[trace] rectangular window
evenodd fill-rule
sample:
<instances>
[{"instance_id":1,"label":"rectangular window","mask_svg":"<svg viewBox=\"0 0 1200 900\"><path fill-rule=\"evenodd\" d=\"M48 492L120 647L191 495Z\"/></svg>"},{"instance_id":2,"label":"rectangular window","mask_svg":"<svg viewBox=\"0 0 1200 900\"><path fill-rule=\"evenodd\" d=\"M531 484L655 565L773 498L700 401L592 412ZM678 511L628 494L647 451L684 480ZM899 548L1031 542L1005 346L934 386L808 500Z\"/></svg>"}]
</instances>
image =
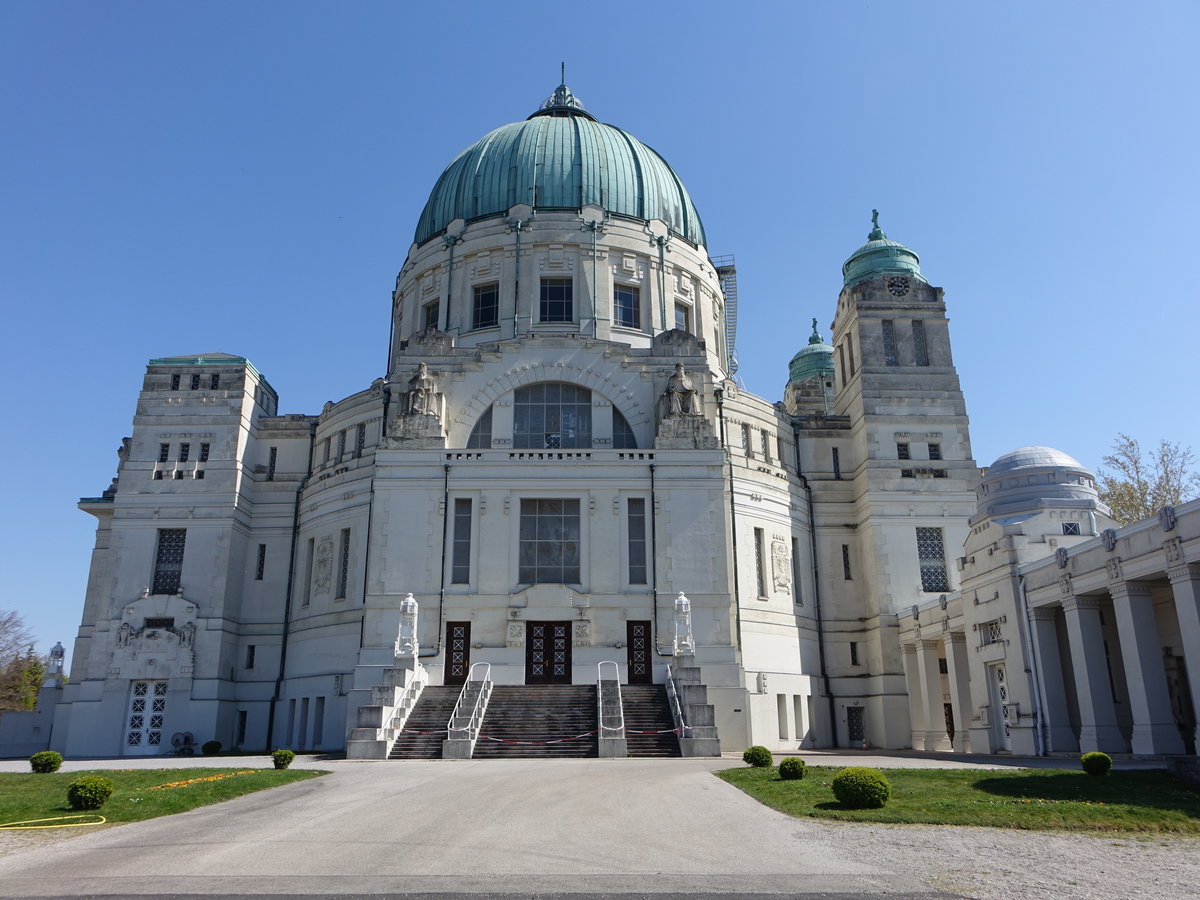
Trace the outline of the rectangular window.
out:
<instances>
[{"instance_id":1,"label":"rectangular window","mask_svg":"<svg viewBox=\"0 0 1200 900\"><path fill-rule=\"evenodd\" d=\"M206 474L205 469L197 469L194 473L194 479L201 480L205 478Z\"/></svg>"},{"instance_id":2,"label":"rectangular window","mask_svg":"<svg viewBox=\"0 0 1200 900\"><path fill-rule=\"evenodd\" d=\"M580 582L581 550L580 501L576 499L522 499L520 515L518 578L521 583L576 584Z\"/></svg>"},{"instance_id":3,"label":"rectangular window","mask_svg":"<svg viewBox=\"0 0 1200 900\"><path fill-rule=\"evenodd\" d=\"M539 321L543 323L569 323L574 321L573 304L573 281L569 278L543 278L540 283L540 310Z\"/></svg>"},{"instance_id":4,"label":"rectangular window","mask_svg":"<svg viewBox=\"0 0 1200 900\"><path fill-rule=\"evenodd\" d=\"M979 629L982 644L987 645L1001 642L1003 640L1001 624L1000 620L993 620L979 625Z\"/></svg>"},{"instance_id":5,"label":"rectangular window","mask_svg":"<svg viewBox=\"0 0 1200 900\"><path fill-rule=\"evenodd\" d=\"M944 555L943 532L942 528L917 527L916 538L922 588L926 592L945 592L950 590L948 582Z\"/></svg>"},{"instance_id":6,"label":"rectangular window","mask_svg":"<svg viewBox=\"0 0 1200 900\"><path fill-rule=\"evenodd\" d=\"M882 320L882 329L884 360L885 365L890 366L898 366L898 361L894 320Z\"/></svg>"},{"instance_id":7,"label":"rectangular window","mask_svg":"<svg viewBox=\"0 0 1200 900\"><path fill-rule=\"evenodd\" d=\"M761 430L761 451L764 459L767 463L771 463L770 438L769 433L765 430Z\"/></svg>"},{"instance_id":8,"label":"rectangular window","mask_svg":"<svg viewBox=\"0 0 1200 900\"><path fill-rule=\"evenodd\" d=\"M860 666L858 652L858 643L853 641L849 642L850 660L850 664L853 666Z\"/></svg>"},{"instance_id":9,"label":"rectangular window","mask_svg":"<svg viewBox=\"0 0 1200 900\"><path fill-rule=\"evenodd\" d=\"M331 457L331 437L325 437L323 444L323 464L329 464Z\"/></svg>"},{"instance_id":10,"label":"rectangular window","mask_svg":"<svg viewBox=\"0 0 1200 900\"><path fill-rule=\"evenodd\" d=\"M220 381L220 374L212 374L210 377L210 389L215 390L219 389Z\"/></svg>"},{"instance_id":11,"label":"rectangular window","mask_svg":"<svg viewBox=\"0 0 1200 900\"><path fill-rule=\"evenodd\" d=\"M169 458L170 443L160 443L158 462L167 462Z\"/></svg>"},{"instance_id":12,"label":"rectangular window","mask_svg":"<svg viewBox=\"0 0 1200 900\"><path fill-rule=\"evenodd\" d=\"M190 377L190 390L198 390L200 386L200 374L192 374Z\"/></svg>"},{"instance_id":13,"label":"rectangular window","mask_svg":"<svg viewBox=\"0 0 1200 900\"><path fill-rule=\"evenodd\" d=\"M180 443L179 450L178 461L183 462L188 462L190 455L190 443Z\"/></svg>"},{"instance_id":14,"label":"rectangular window","mask_svg":"<svg viewBox=\"0 0 1200 900\"><path fill-rule=\"evenodd\" d=\"M848 544L841 544L841 551L844 580L852 580L852 576L850 554L850 548Z\"/></svg>"},{"instance_id":15,"label":"rectangular window","mask_svg":"<svg viewBox=\"0 0 1200 900\"><path fill-rule=\"evenodd\" d=\"M948 664L946 658L939 658L938 662L939 674L948 675Z\"/></svg>"},{"instance_id":16,"label":"rectangular window","mask_svg":"<svg viewBox=\"0 0 1200 900\"><path fill-rule=\"evenodd\" d=\"M499 319L499 291L497 283L485 284L473 287L473 327L477 329L497 327Z\"/></svg>"},{"instance_id":17,"label":"rectangular window","mask_svg":"<svg viewBox=\"0 0 1200 900\"><path fill-rule=\"evenodd\" d=\"M180 470L176 470L173 474L173 478L176 480L182 480L184 476L184 472Z\"/></svg>"},{"instance_id":18,"label":"rectangular window","mask_svg":"<svg viewBox=\"0 0 1200 900\"><path fill-rule=\"evenodd\" d=\"M832 461L833 475L835 480L841 480L842 477L840 459L840 453L838 448L832 448L831 454L832 456Z\"/></svg>"},{"instance_id":19,"label":"rectangular window","mask_svg":"<svg viewBox=\"0 0 1200 900\"><path fill-rule=\"evenodd\" d=\"M451 568L451 584L470 584L470 566L472 519L472 499L456 498L454 502L453 537Z\"/></svg>"},{"instance_id":20,"label":"rectangular window","mask_svg":"<svg viewBox=\"0 0 1200 900\"><path fill-rule=\"evenodd\" d=\"M1062 534L1065 536L1079 536L1081 533L1080 524L1077 522L1062 522Z\"/></svg>"},{"instance_id":21,"label":"rectangular window","mask_svg":"<svg viewBox=\"0 0 1200 900\"><path fill-rule=\"evenodd\" d=\"M784 444L782 436L776 436L776 447L779 467L786 467L786 462Z\"/></svg>"},{"instance_id":22,"label":"rectangular window","mask_svg":"<svg viewBox=\"0 0 1200 900\"><path fill-rule=\"evenodd\" d=\"M180 590L181 576L186 538L186 529L159 529L157 533L157 544L151 594L177 594Z\"/></svg>"},{"instance_id":23,"label":"rectangular window","mask_svg":"<svg viewBox=\"0 0 1200 900\"><path fill-rule=\"evenodd\" d=\"M928 446L928 458L931 460L942 460L942 456L940 444L936 443L930 443Z\"/></svg>"},{"instance_id":24,"label":"rectangular window","mask_svg":"<svg viewBox=\"0 0 1200 900\"><path fill-rule=\"evenodd\" d=\"M206 462L209 460L210 450L210 443L201 443L200 446L198 458L200 462Z\"/></svg>"},{"instance_id":25,"label":"rectangular window","mask_svg":"<svg viewBox=\"0 0 1200 900\"><path fill-rule=\"evenodd\" d=\"M789 739L787 694L777 694L777 709L778 733L780 741L785 741Z\"/></svg>"},{"instance_id":26,"label":"rectangular window","mask_svg":"<svg viewBox=\"0 0 1200 900\"><path fill-rule=\"evenodd\" d=\"M422 330L437 330L439 325L440 315L440 301L434 301L423 307Z\"/></svg>"},{"instance_id":27,"label":"rectangular window","mask_svg":"<svg viewBox=\"0 0 1200 900\"><path fill-rule=\"evenodd\" d=\"M306 545L306 550L304 564L304 578L302 588L302 599L301 606L306 607L310 604L312 577L314 565L315 549L315 538L309 538Z\"/></svg>"},{"instance_id":28,"label":"rectangular window","mask_svg":"<svg viewBox=\"0 0 1200 900\"><path fill-rule=\"evenodd\" d=\"M765 550L765 537L762 529L754 528L755 566L756 570L757 592L758 598L767 599L767 584Z\"/></svg>"},{"instance_id":29,"label":"rectangular window","mask_svg":"<svg viewBox=\"0 0 1200 900\"><path fill-rule=\"evenodd\" d=\"M155 470L153 474L153 480L163 480L163 470Z\"/></svg>"},{"instance_id":30,"label":"rectangular window","mask_svg":"<svg viewBox=\"0 0 1200 900\"><path fill-rule=\"evenodd\" d=\"M338 433L338 446L337 459L340 463L345 456L346 446L346 430L344 429Z\"/></svg>"},{"instance_id":31,"label":"rectangular window","mask_svg":"<svg viewBox=\"0 0 1200 900\"><path fill-rule=\"evenodd\" d=\"M180 374L171 374L170 388L172 391L176 391L180 389L181 378Z\"/></svg>"},{"instance_id":32,"label":"rectangular window","mask_svg":"<svg viewBox=\"0 0 1200 900\"><path fill-rule=\"evenodd\" d=\"M754 458L754 453L752 443L750 426L746 423L741 425L742 444L746 457L751 459Z\"/></svg>"},{"instance_id":33,"label":"rectangular window","mask_svg":"<svg viewBox=\"0 0 1200 900\"><path fill-rule=\"evenodd\" d=\"M276 470L277 458L277 447L269 447L269 457L267 471L267 480L270 481L274 480Z\"/></svg>"},{"instance_id":34,"label":"rectangular window","mask_svg":"<svg viewBox=\"0 0 1200 900\"><path fill-rule=\"evenodd\" d=\"M792 575L794 603L798 605L803 605L803 598L801 584L801 578L799 544L799 540L793 537L791 540L791 569Z\"/></svg>"},{"instance_id":35,"label":"rectangular window","mask_svg":"<svg viewBox=\"0 0 1200 900\"><path fill-rule=\"evenodd\" d=\"M841 381L843 388L849 379L848 372L846 367L845 352L845 344L838 344L839 364L838 370L841 376Z\"/></svg>"},{"instance_id":36,"label":"rectangular window","mask_svg":"<svg viewBox=\"0 0 1200 900\"><path fill-rule=\"evenodd\" d=\"M614 288L614 313L616 325L623 327L636 329L641 327L640 292L637 287L617 284Z\"/></svg>"},{"instance_id":37,"label":"rectangular window","mask_svg":"<svg viewBox=\"0 0 1200 900\"><path fill-rule=\"evenodd\" d=\"M260 542L258 545L255 575L255 580L261 581L264 577L267 545Z\"/></svg>"},{"instance_id":38,"label":"rectangular window","mask_svg":"<svg viewBox=\"0 0 1200 900\"><path fill-rule=\"evenodd\" d=\"M648 583L646 528L646 502L644 498L629 498L627 503L628 551L629 581L630 585L644 585Z\"/></svg>"},{"instance_id":39,"label":"rectangular window","mask_svg":"<svg viewBox=\"0 0 1200 900\"><path fill-rule=\"evenodd\" d=\"M911 454L910 445L905 442L898 442L896 445L897 455L897 459L902 460L911 460Z\"/></svg>"},{"instance_id":40,"label":"rectangular window","mask_svg":"<svg viewBox=\"0 0 1200 900\"><path fill-rule=\"evenodd\" d=\"M239 746L244 744L246 740L248 712L245 710L239 710L238 715L237 738L237 743Z\"/></svg>"},{"instance_id":41,"label":"rectangular window","mask_svg":"<svg viewBox=\"0 0 1200 900\"><path fill-rule=\"evenodd\" d=\"M922 320L914 320L912 323L912 330L915 364L921 366L929 366L929 361L924 324Z\"/></svg>"},{"instance_id":42,"label":"rectangular window","mask_svg":"<svg viewBox=\"0 0 1200 900\"><path fill-rule=\"evenodd\" d=\"M351 532L349 528L341 530L339 549L339 563L336 598L342 599L347 596L348 577L350 554L350 536Z\"/></svg>"},{"instance_id":43,"label":"rectangular window","mask_svg":"<svg viewBox=\"0 0 1200 900\"><path fill-rule=\"evenodd\" d=\"M675 328L684 331L692 333L691 320L691 309L687 305L681 304L675 304Z\"/></svg>"},{"instance_id":44,"label":"rectangular window","mask_svg":"<svg viewBox=\"0 0 1200 900\"><path fill-rule=\"evenodd\" d=\"M247 645L246 649L245 664L245 669L253 669L255 665L256 649L256 645Z\"/></svg>"},{"instance_id":45,"label":"rectangular window","mask_svg":"<svg viewBox=\"0 0 1200 900\"><path fill-rule=\"evenodd\" d=\"M366 424L358 424L356 429L355 448L355 457L361 457L364 451L366 436Z\"/></svg>"},{"instance_id":46,"label":"rectangular window","mask_svg":"<svg viewBox=\"0 0 1200 900\"><path fill-rule=\"evenodd\" d=\"M856 373L856 367L852 334L847 334L846 344L847 348L847 353L849 361L849 370L851 377Z\"/></svg>"}]
</instances>

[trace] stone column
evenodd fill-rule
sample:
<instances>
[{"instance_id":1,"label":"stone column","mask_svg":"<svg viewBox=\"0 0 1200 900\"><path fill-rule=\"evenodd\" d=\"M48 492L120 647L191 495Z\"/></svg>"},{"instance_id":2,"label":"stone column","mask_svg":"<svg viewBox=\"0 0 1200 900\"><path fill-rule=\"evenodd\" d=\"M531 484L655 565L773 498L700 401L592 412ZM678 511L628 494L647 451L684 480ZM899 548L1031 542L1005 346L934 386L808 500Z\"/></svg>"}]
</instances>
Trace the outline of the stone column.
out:
<instances>
[{"instance_id":1,"label":"stone column","mask_svg":"<svg viewBox=\"0 0 1200 900\"><path fill-rule=\"evenodd\" d=\"M945 647L955 729L953 748L956 752L971 752L970 731L972 713L969 668L967 652L966 636L965 632L950 632L945 637Z\"/></svg>"},{"instance_id":2,"label":"stone column","mask_svg":"<svg viewBox=\"0 0 1200 900\"><path fill-rule=\"evenodd\" d=\"M1107 668L1100 615L1100 601L1093 597L1068 596L1062 600L1072 660L1081 723L1080 734L1080 749L1085 752L1093 751L1126 752L1127 747L1118 727L1112 693L1112 685Z\"/></svg>"},{"instance_id":3,"label":"stone column","mask_svg":"<svg viewBox=\"0 0 1200 900\"><path fill-rule=\"evenodd\" d=\"M911 745L914 750L923 748L926 729L926 719L924 695L920 688L917 661L917 652L915 644L905 644L902 649L906 687L908 695L911 731Z\"/></svg>"},{"instance_id":4,"label":"stone column","mask_svg":"<svg viewBox=\"0 0 1200 900\"><path fill-rule=\"evenodd\" d=\"M1200 717L1200 566L1185 566L1170 569L1168 573L1173 592L1178 622L1180 630L1193 708ZM1200 726L1197 726L1196 745L1200 749Z\"/></svg>"},{"instance_id":5,"label":"stone column","mask_svg":"<svg viewBox=\"0 0 1200 900\"><path fill-rule=\"evenodd\" d=\"M1043 700L1043 732L1047 752L1077 752L1080 746L1070 723L1068 700L1056 625L1058 606L1031 608L1037 669Z\"/></svg>"},{"instance_id":6,"label":"stone column","mask_svg":"<svg viewBox=\"0 0 1200 900\"><path fill-rule=\"evenodd\" d=\"M1132 739L1132 752L1136 754L1178 754L1183 752L1183 746L1170 706L1168 687L1162 661L1162 652L1149 587L1143 583L1123 581L1110 587L1121 648L1133 720Z\"/></svg>"},{"instance_id":7,"label":"stone column","mask_svg":"<svg viewBox=\"0 0 1200 900\"><path fill-rule=\"evenodd\" d=\"M928 751L943 751L951 749L945 729L944 704L939 666L940 650L940 641L932 640L922 640L917 643L917 657L920 689L924 698L925 718L924 749Z\"/></svg>"}]
</instances>

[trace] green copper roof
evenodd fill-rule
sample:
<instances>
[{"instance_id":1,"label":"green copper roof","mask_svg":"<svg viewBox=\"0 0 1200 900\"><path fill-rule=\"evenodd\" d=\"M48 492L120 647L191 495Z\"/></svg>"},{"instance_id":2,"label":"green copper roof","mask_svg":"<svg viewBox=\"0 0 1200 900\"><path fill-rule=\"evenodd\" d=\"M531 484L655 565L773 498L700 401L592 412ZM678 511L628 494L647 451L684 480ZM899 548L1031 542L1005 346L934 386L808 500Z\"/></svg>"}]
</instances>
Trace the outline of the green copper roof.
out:
<instances>
[{"instance_id":1,"label":"green copper roof","mask_svg":"<svg viewBox=\"0 0 1200 900\"><path fill-rule=\"evenodd\" d=\"M868 237L868 242L856 250L843 265L844 286L849 286L883 273L900 273L922 278L917 254L901 243L888 239L878 224L878 211L873 209L873 228Z\"/></svg>"},{"instance_id":2,"label":"green copper roof","mask_svg":"<svg viewBox=\"0 0 1200 900\"><path fill-rule=\"evenodd\" d=\"M789 365L789 381L797 383L805 381L824 373L834 372L833 355L834 351L833 347L825 343L817 328L817 318L812 320L813 333L809 338L808 345L795 355Z\"/></svg>"},{"instance_id":3,"label":"green copper roof","mask_svg":"<svg viewBox=\"0 0 1200 900\"><path fill-rule=\"evenodd\" d=\"M528 204L537 209L577 209L595 203L613 214L665 221L672 232L696 244L707 245L701 220L682 182L658 153L619 128L597 122L564 83L553 94L529 119L499 127L459 154L439 178L420 217L414 239L419 245L439 233L455 218L468 220L502 214L517 204Z\"/></svg>"}]
</instances>

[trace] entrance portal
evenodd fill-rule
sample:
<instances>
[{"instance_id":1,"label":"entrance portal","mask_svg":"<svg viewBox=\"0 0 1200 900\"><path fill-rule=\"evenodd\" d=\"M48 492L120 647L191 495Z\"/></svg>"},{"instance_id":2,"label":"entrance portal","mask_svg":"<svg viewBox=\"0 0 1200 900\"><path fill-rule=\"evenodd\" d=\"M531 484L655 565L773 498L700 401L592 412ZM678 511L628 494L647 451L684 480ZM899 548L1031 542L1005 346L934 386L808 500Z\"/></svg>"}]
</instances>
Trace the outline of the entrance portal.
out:
<instances>
[{"instance_id":1,"label":"entrance portal","mask_svg":"<svg viewBox=\"0 0 1200 900\"><path fill-rule=\"evenodd\" d=\"M444 685L460 685L465 683L470 667L470 638L471 622L448 622L446 626L446 664L444 676Z\"/></svg>"},{"instance_id":2,"label":"entrance portal","mask_svg":"<svg viewBox=\"0 0 1200 900\"><path fill-rule=\"evenodd\" d=\"M650 652L651 626L650 621L627 621L627 664L629 684L652 684L652 661Z\"/></svg>"},{"instance_id":3,"label":"entrance portal","mask_svg":"<svg viewBox=\"0 0 1200 900\"><path fill-rule=\"evenodd\" d=\"M527 622L525 673L525 684L571 684L571 621L559 622Z\"/></svg>"}]
</instances>

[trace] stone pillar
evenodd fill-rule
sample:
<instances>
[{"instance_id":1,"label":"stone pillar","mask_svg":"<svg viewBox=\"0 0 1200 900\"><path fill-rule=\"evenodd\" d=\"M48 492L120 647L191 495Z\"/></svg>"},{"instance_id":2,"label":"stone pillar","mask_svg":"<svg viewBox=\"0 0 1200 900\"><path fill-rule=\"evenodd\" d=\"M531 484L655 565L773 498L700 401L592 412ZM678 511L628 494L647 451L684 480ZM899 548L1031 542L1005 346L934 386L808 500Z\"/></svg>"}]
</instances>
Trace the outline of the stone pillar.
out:
<instances>
[{"instance_id":1,"label":"stone pillar","mask_svg":"<svg viewBox=\"0 0 1200 900\"><path fill-rule=\"evenodd\" d=\"M1162 661L1162 653L1149 586L1136 582L1122 581L1110 587L1118 633L1120 640L1133 721L1132 738L1132 753L1146 755L1183 753L1183 745L1171 710L1167 683Z\"/></svg>"},{"instance_id":2,"label":"stone pillar","mask_svg":"<svg viewBox=\"0 0 1200 900\"><path fill-rule=\"evenodd\" d=\"M1193 708L1200 718L1200 566L1182 566L1168 570L1169 577L1173 592L1178 622L1180 630ZM1196 746L1200 750L1200 726L1197 727Z\"/></svg>"},{"instance_id":3,"label":"stone pillar","mask_svg":"<svg viewBox=\"0 0 1200 900\"><path fill-rule=\"evenodd\" d=\"M945 637L945 646L947 666L955 728L953 748L956 752L971 752L970 729L972 714L969 667L967 653L966 634L962 632L950 632Z\"/></svg>"},{"instance_id":4,"label":"stone pillar","mask_svg":"<svg viewBox=\"0 0 1200 900\"><path fill-rule=\"evenodd\" d=\"M902 647L905 679L909 702L911 733L911 745L914 750L923 748L926 730L925 698L920 686L917 661L917 650L915 644L907 644Z\"/></svg>"},{"instance_id":5,"label":"stone pillar","mask_svg":"<svg viewBox=\"0 0 1200 900\"><path fill-rule=\"evenodd\" d=\"M1112 693L1112 685L1107 668L1100 615L1100 601L1093 597L1067 596L1062 602L1071 653L1081 723L1080 734L1080 749L1085 752L1095 751L1126 752L1127 747L1118 727Z\"/></svg>"},{"instance_id":6,"label":"stone pillar","mask_svg":"<svg viewBox=\"0 0 1200 900\"><path fill-rule=\"evenodd\" d=\"M1079 743L1071 726L1068 701L1056 626L1058 606L1037 607L1030 610L1033 622L1034 652L1043 701L1043 735L1046 741L1045 752L1079 752Z\"/></svg>"},{"instance_id":7,"label":"stone pillar","mask_svg":"<svg viewBox=\"0 0 1200 900\"><path fill-rule=\"evenodd\" d=\"M920 640L917 645L917 655L920 689L924 698L925 718L924 749L928 751L943 751L952 749L945 728L944 703L939 666L940 650L940 641L932 640Z\"/></svg>"}]
</instances>

